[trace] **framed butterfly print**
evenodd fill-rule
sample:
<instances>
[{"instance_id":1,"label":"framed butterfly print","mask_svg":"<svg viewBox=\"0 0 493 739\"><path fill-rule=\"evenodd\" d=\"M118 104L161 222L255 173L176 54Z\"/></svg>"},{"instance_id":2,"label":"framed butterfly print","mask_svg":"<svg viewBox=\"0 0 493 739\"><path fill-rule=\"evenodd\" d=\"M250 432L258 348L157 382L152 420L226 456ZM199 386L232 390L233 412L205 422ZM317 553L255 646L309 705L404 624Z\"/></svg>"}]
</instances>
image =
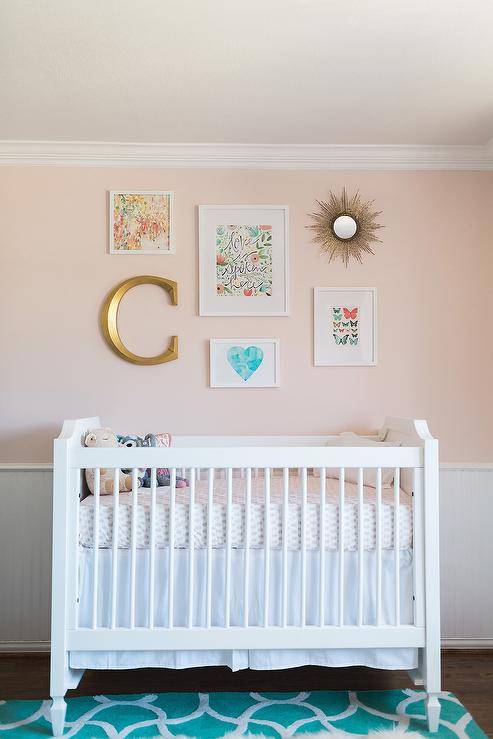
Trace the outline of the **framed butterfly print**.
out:
<instances>
[{"instance_id":1,"label":"framed butterfly print","mask_svg":"<svg viewBox=\"0 0 493 739\"><path fill-rule=\"evenodd\" d=\"M373 366L377 364L376 318L376 288L326 288L316 287L314 291L314 366Z\"/></svg>"}]
</instances>

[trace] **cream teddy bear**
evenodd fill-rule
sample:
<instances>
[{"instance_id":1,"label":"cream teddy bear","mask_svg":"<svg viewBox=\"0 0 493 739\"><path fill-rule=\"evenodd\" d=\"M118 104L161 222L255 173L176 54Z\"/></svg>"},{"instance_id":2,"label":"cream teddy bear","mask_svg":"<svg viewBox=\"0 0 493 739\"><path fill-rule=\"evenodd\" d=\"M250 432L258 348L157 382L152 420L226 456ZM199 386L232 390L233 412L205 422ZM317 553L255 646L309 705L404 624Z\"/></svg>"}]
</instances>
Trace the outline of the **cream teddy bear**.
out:
<instances>
[{"instance_id":1,"label":"cream teddy bear","mask_svg":"<svg viewBox=\"0 0 493 739\"><path fill-rule=\"evenodd\" d=\"M93 448L110 447L110 448L119 446L116 436L110 428L100 428L98 429L93 429L87 433L84 442L85 446ZM106 495L113 494L114 474L114 470L110 468L100 468L100 491L101 495ZM132 490L132 474L119 470L119 492L128 492ZM90 491L94 494L94 469L85 469L86 481ZM139 476L138 481L138 488L142 484Z\"/></svg>"}]
</instances>

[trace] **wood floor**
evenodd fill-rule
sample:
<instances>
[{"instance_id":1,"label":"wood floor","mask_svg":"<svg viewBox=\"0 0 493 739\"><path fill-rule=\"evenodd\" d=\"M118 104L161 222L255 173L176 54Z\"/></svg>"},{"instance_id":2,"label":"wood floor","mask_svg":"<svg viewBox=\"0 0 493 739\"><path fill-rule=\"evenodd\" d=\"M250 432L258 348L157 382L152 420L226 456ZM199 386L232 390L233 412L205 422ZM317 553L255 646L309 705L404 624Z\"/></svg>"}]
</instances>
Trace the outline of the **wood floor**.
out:
<instances>
[{"instance_id":1,"label":"wood floor","mask_svg":"<svg viewBox=\"0 0 493 739\"><path fill-rule=\"evenodd\" d=\"M184 691L282 691L346 689L361 690L412 687L406 673L360 668L331 669L312 667L305 667L296 669L264 672L247 670L233 673L228 668L200 668L185 670L148 669L121 671L87 671L77 690L69 691L69 696L117 693ZM475 651L458 650L442 652L443 689L455 693L472 714L487 736L493 737L493 651ZM0 653L0 699L29 699L49 697L49 654L4 654Z\"/></svg>"}]
</instances>

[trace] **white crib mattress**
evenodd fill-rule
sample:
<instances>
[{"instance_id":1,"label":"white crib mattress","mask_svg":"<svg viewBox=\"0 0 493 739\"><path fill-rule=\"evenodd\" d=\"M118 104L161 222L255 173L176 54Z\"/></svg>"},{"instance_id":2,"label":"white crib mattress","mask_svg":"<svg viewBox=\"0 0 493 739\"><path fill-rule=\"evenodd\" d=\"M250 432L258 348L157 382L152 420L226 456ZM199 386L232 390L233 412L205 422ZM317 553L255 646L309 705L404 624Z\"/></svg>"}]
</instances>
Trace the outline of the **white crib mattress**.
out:
<instances>
[{"instance_id":1,"label":"white crib mattress","mask_svg":"<svg viewBox=\"0 0 493 739\"><path fill-rule=\"evenodd\" d=\"M306 549L318 549L320 537L320 479L308 474L306 518ZM326 485L325 530L325 549L332 550L339 548L339 480L327 478ZM289 479L288 529L288 548L293 551L301 548L302 530L301 479L292 475ZM250 514L250 546L257 549L264 546L265 507L263 478L252 477L252 492ZM245 478L234 476L232 490L231 540L233 548L245 547ZM225 547L227 523L226 519L227 481L217 476L214 482L214 496L212 530L212 547L217 548ZM283 479L281 475L272 475L270 499L270 547L275 550L282 548L283 492ZM207 546L208 484L205 479L196 482L193 522L194 548L203 549ZM358 549L358 519L357 484L345 482L344 547L348 552ZM175 545L176 549L189 548L189 510L190 488L176 489L175 526ZM364 485L363 526L363 548L368 551L376 548L377 523L376 490ZM170 488L157 488L155 539L157 548L167 547L169 542L169 510ZM136 545L139 549L149 547L151 496L150 489L140 488L138 493L136 536ZM394 489L382 488L381 525L382 549L394 548ZM122 493L119 497L118 530L118 548L131 547L132 493ZM412 500L410 494L401 490L399 508L399 548L404 549L412 546ZM81 546L94 547L94 498L92 494L81 502L79 517L79 539ZM100 496L99 548L109 548L113 544L113 495Z\"/></svg>"}]
</instances>

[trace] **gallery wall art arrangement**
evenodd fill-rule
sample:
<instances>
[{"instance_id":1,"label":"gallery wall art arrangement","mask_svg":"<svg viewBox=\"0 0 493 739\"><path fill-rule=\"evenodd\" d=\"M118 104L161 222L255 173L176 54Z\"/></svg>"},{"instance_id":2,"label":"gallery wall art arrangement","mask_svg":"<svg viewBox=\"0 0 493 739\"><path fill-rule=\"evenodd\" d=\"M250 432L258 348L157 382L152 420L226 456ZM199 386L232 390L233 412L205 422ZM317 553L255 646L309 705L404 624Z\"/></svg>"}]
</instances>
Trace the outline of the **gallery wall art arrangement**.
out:
<instances>
[{"instance_id":1,"label":"gallery wall art arrangement","mask_svg":"<svg viewBox=\"0 0 493 739\"><path fill-rule=\"evenodd\" d=\"M281 205L200 205L199 210L199 315L204 316L289 316L289 208ZM340 290L314 287L314 366L371 366L376 364L376 292L373 288ZM172 192L153 192L111 191L110 196L110 253L144 254L173 253L172 232ZM279 341L275 339L210 339L210 388L279 387ZM347 266L351 255L360 261L362 250L373 254L368 242L380 240L373 235L379 225L374 222L375 213L370 212L370 203L363 203L358 193L348 200L345 188L340 199L330 193L330 203L319 203L323 213L312 216L315 220L316 241L322 241L330 259L339 254ZM122 282L109 293L102 309L102 331L111 348L125 360L139 364L159 364L178 358L178 336L173 336L167 349L154 357L142 357L128 350L119 336L117 321L119 303L126 291L135 285L149 283L164 286L170 293L173 304L177 304L177 284L165 278L141 275Z\"/></svg>"}]
</instances>

